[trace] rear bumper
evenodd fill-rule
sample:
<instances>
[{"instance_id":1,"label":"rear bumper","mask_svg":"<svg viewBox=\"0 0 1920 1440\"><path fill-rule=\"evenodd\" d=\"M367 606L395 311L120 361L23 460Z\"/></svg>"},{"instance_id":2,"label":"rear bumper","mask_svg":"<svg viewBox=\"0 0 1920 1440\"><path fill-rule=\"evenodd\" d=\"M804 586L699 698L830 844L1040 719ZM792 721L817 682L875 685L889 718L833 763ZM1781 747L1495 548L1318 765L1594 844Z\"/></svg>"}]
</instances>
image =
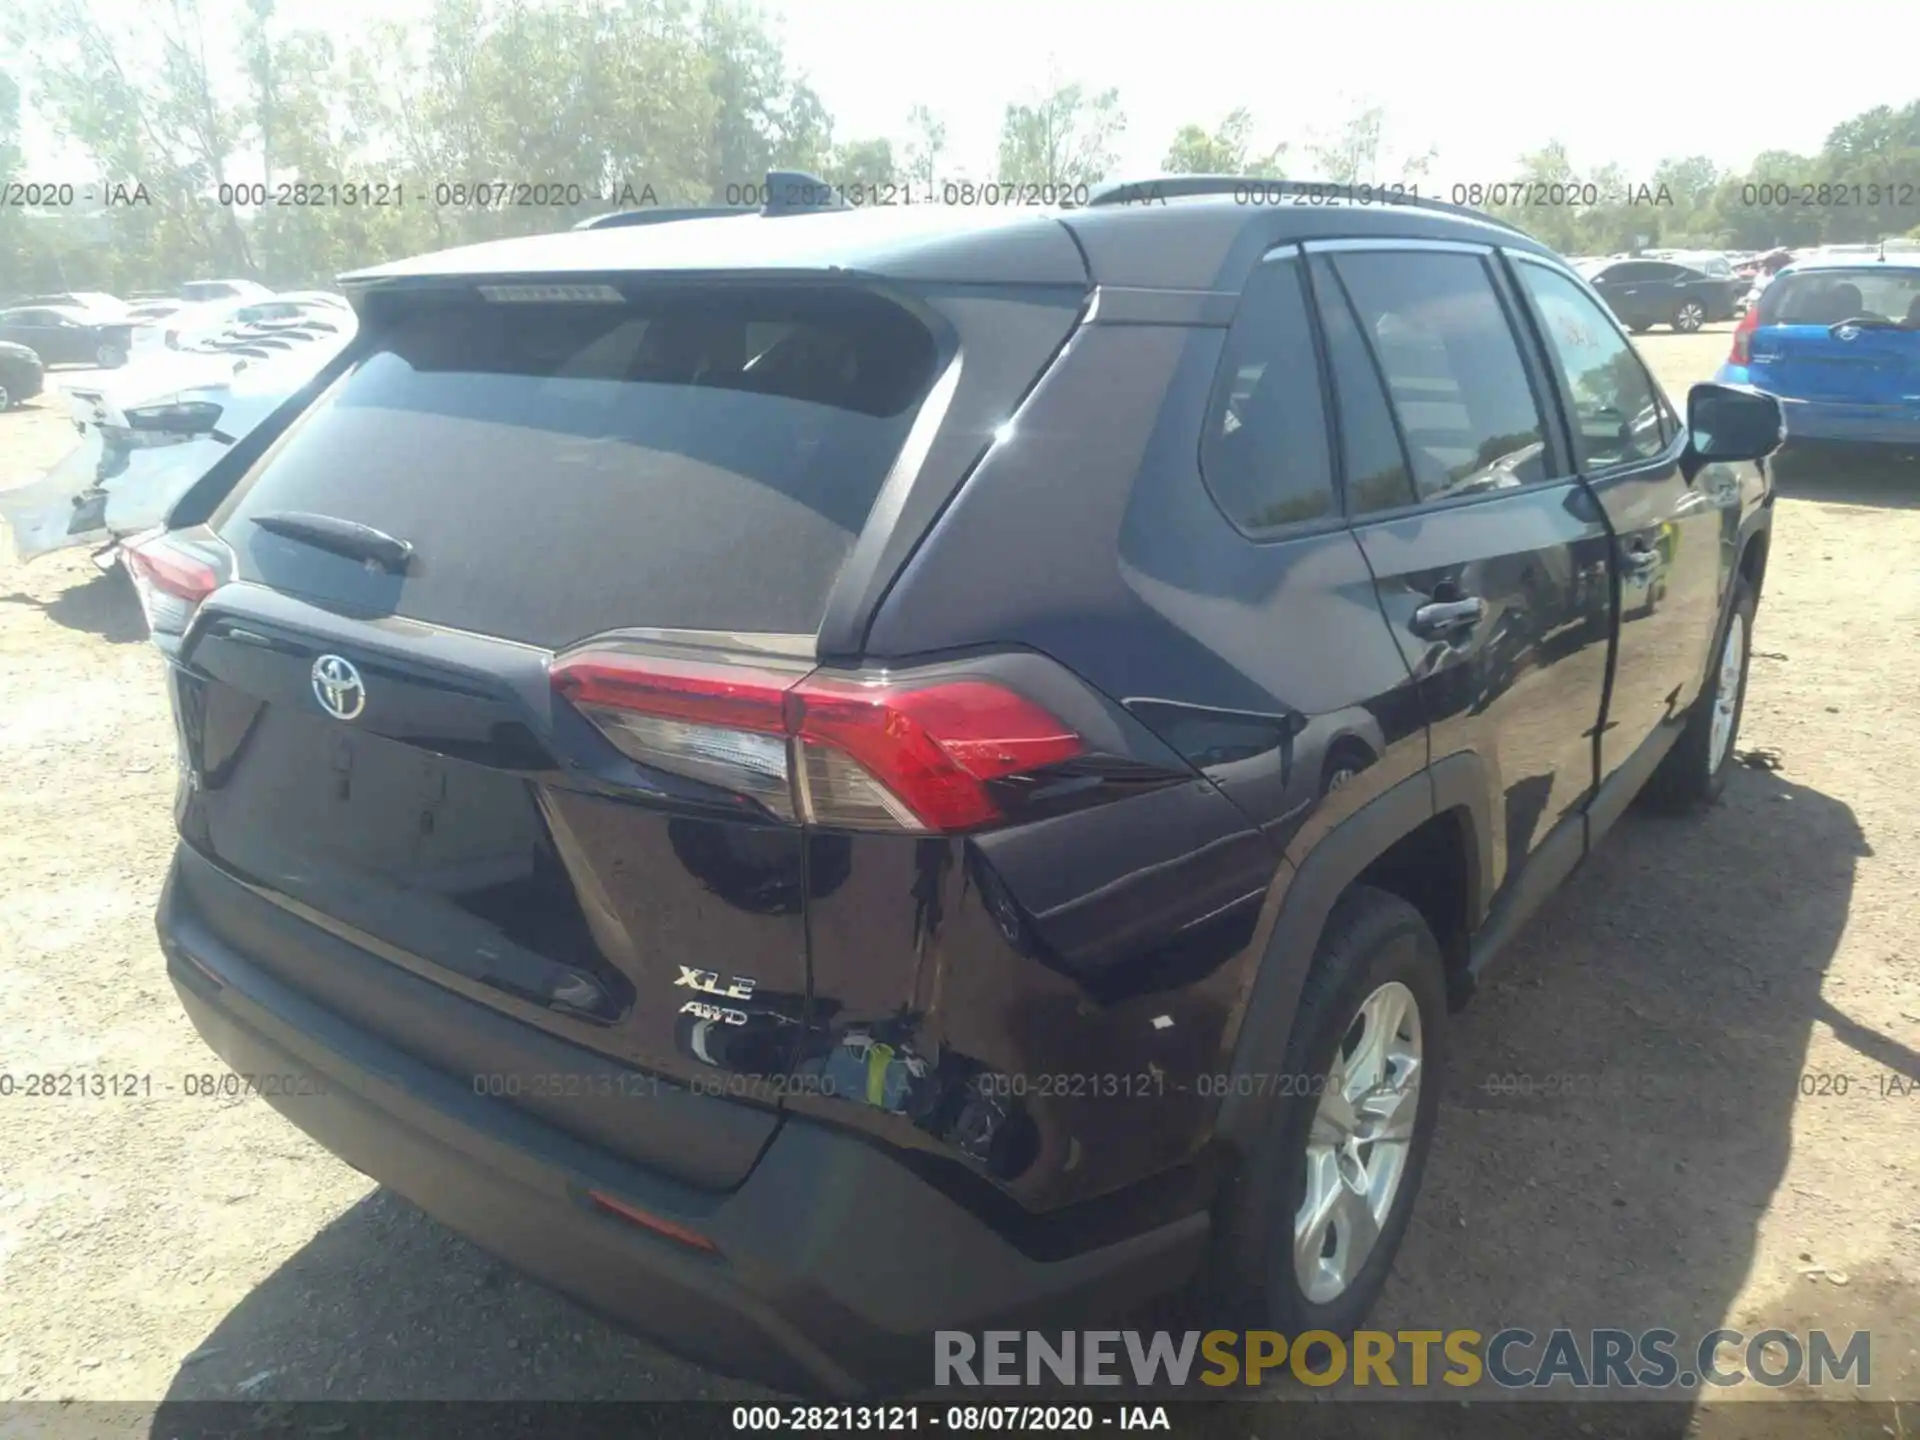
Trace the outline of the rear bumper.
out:
<instances>
[{"instance_id":1,"label":"rear bumper","mask_svg":"<svg viewBox=\"0 0 1920 1440\"><path fill-rule=\"evenodd\" d=\"M1920 402L1894 406L1781 399L1789 443L1796 440L1876 445L1920 449Z\"/></svg>"},{"instance_id":2,"label":"rear bumper","mask_svg":"<svg viewBox=\"0 0 1920 1440\"><path fill-rule=\"evenodd\" d=\"M1177 1285L1191 1272L1206 1238L1202 1214L1066 1260L1036 1261L884 1151L834 1130L788 1118L746 1180L731 1192L704 1191L647 1171L463 1086L290 989L198 923L170 877L157 917L170 978L201 1037L277 1109L335 1154L514 1266L704 1366L790 1391L850 1396L929 1384L935 1329L1022 1328L1106 1317ZM607 1215L586 1198L590 1190L710 1239L716 1251L704 1252Z\"/></svg>"},{"instance_id":3,"label":"rear bumper","mask_svg":"<svg viewBox=\"0 0 1920 1440\"><path fill-rule=\"evenodd\" d=\"M1920 398L1894 405L1813 400L1778 395L1790 445L1796 442L1826 442L1920 449ZM1773 393L1765 382L1753 376L1751 367L1729 363L1722 365L1713 379L1720 384L1751 386Z\"/></svg>"}]
</instances>

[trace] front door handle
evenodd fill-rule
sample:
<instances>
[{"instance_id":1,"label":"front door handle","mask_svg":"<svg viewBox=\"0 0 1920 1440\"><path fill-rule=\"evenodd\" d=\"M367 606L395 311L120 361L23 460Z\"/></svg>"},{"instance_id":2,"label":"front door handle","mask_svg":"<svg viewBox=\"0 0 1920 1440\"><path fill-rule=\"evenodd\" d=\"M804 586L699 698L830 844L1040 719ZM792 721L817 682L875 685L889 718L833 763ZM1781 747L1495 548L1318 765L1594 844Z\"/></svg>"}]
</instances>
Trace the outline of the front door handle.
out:
<instances>
[{"instance_id":1,"label":"front door handle","mask_svg":"<svg viewBox=\"0 0 1920 1440\"><path fill-rule=\"evenodd\" d=\"M1435 640L1456 636L1481 622L1486 614L1485 602L1479 597L1465 597L1458 599L1432 602L1421 606L1413 613L1411 624L1414 633L1424 639Z\"/></svg>"}]
</instances>

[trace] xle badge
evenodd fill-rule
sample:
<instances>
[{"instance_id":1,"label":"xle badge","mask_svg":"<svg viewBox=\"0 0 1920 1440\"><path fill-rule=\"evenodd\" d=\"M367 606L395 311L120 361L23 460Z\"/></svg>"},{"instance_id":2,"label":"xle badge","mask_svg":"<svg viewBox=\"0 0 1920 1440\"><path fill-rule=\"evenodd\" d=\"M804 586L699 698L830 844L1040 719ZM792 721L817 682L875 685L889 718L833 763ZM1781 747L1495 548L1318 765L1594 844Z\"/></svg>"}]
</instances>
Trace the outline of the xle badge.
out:
<instances>
[{"instance_id":1,"label":"xle badge","mask_svg":"<svg viewBox=\"0 0 1920 1440\"><path fill-rule=\"evenodd\" d=\"M750 999L757 981L746 977L732 977L723 985L719 973L682 965L675 986L690 988L703 993L728 999L744 1001ZM713 1022L741 1026L747 1024L748 1016L743 1010L690 999L681 1008L680 1012Z\"/></svg>"}]
</instances>

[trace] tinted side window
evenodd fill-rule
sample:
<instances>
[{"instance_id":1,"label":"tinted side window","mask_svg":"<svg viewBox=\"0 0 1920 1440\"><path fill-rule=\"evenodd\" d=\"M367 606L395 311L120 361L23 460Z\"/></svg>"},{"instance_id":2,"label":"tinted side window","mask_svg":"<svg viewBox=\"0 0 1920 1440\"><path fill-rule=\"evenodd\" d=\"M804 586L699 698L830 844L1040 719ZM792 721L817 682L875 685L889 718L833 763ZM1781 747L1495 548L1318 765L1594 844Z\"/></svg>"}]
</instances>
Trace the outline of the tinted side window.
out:
<instances>
[{"instance_id":1,"label":"tinted side window","mask_svg":"<svg viewBox=\"0 0 1920 1440\"><path fill-rule=\"evenodd\" d=\"M1419 497L1427 500L1533 483L1548 477L1542 422L1514 335L1482 260L1473 255L1422 251L1343 253L1334 261L1364 331L1370 338L1406 441Z\"/></svg>"},{"instance_id":2,"label":"tinted side window","mask_svg":"<svg viewBox=\"0 0 1920 1440\"><path fill-rule=\"evenodd\" d=\"M1349 513L1359 515L1412 503L1416 497L1406 459L1379 371L1336 274L1323 257L1312 262L1312 279L1333 378L1342 452L1342 473Z\"/></svg>"},{"instance_id":3,"label":"tinted side window","mask_svg":"<svg viewBox=\"0 0 1920 1440\"><path fill-rule=\"evenodd\" d=\"M1290 258L1261 264L1248 284L1226 344L1202 439L1201 464L1206 482L1226 516L1243 531L1256 536L1286 525L1330 515L1335 508L1321 384L1296 260Z\"/></svg>"},{"instance_id":4,"label":"tinted side window","mask_svg":"<svg viewBox=\"0 0 1920 1440\"><path fill-rule=\"evenodd\" d=\"M1577 465L1587 471L1654 457L1664 449L1661 409L1655 388L1637 355L1600 308L1565 276L1537 265L1522 262L1515 267L1539 311L1551 353L1564 381L1571 414Z\"/></svg>"}]
</instances>

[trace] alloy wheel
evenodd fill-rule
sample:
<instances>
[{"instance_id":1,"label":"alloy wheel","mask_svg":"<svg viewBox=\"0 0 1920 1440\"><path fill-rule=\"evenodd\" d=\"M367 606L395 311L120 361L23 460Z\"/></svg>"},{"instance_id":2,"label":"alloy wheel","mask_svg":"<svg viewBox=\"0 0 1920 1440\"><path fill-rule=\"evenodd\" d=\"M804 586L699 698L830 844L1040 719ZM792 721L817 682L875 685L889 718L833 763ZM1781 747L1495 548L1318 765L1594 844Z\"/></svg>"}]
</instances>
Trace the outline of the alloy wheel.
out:
<instances>
[{"instance_id":1,"label":"alloy wheel","mask_svg":"<svg viewBox=\"0 0 1920 1440\"><path fill-rule=\"evenodd\" d=\"M1705 309L1698 301L1690 301L1682 305L1677 313L1675 322L1676 328L1685 333L1697 332L1705 324Z\"/></svg>"},{"instance_id":2,"label":"alloy wheel","mask_svg":"<svg viewBox=\"0 0 1920 1440\"><path fill-rule=\"evenodd\" d=\"M1746 641L1746 629L1743 616L1736 609L1730 617L1720 662L1711 723L1708 755L1709 775L1716 774L1726 760L1739 710L1743 678Z\"/></svg>"},{"instance_id":3,"label":"alloy wheel","mask_svg":"<svg viewBox=\"0 0 1920 1440\"><path fill-rule=\"evenodd\" d=\"M1375 1247L1406 1173L1419 1107L1422 1064L1421 1012L1412 990L1397 980L1374 989L1358 1008L1334 1058L1312 1120L1306 1146L1304 1192L1294 1218L1293 1249L1296 1279L1307 1301L1326 1305L1349 1289Z\"/></svg>"}]
</instances>

